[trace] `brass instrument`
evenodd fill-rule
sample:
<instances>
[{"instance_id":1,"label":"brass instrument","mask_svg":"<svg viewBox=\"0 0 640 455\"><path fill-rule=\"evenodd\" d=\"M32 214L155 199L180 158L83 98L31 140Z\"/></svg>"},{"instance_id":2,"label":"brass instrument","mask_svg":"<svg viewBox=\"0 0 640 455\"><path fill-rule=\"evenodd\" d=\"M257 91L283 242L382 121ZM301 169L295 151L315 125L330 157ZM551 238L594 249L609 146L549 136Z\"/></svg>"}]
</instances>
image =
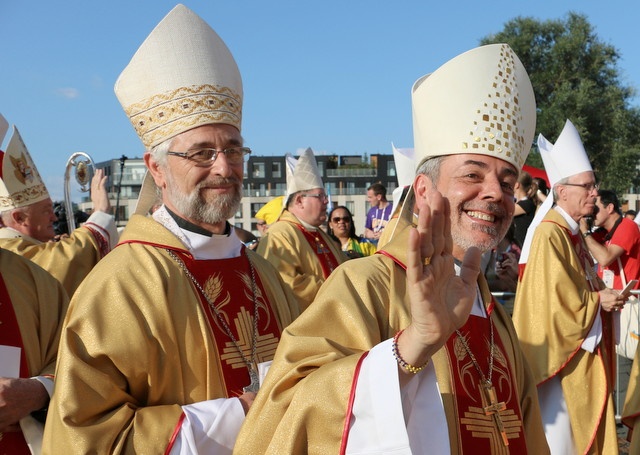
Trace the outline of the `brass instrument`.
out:
<instances>
[{"instance_id":1,"label":"brass instrument","mask_svg":"<svg viewBox=\"0 0 640 455\"><path fill-rule=\"evenodd\" d=\"M91 157L87 154L83 152L76 152L71 155L67 162L64 179L64 189L65 207L67 219L68 231L70 234L76 228L73 208L70 193L69 184L71 168L74 168L74 176L76 181L80 186L80 192L88 192L91 186L90 183L95 171L95 165Z\"/></svg>"}]
</instances>

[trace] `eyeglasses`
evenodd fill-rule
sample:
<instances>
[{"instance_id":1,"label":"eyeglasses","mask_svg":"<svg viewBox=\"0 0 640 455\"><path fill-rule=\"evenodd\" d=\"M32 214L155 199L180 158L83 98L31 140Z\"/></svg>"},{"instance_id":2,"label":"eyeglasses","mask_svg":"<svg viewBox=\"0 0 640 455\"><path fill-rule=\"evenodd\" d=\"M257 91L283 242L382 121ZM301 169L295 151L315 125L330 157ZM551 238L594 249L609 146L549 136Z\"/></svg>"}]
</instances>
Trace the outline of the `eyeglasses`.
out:
<instances>
[{"instance_id":1,"label":"eyeglasses","mask_svg":"<svg viewBox=\"0 0 640 455\"><path fill-rule=\"evenodd\" d=\"M244 162L244 157L251 153L251 149L246 147L233 147L220 150L213 148L202 148L186 151L188 152L179 152L169 151L167 154L187 159L194 162L198 165L212 165L215 161L220 153L224 154L228 163L232 165L240 164Z\"/></svg>"},{"instance_id":2,"label":"eyeglasses","mask_svg":"<svg viewBox=\"0 0 640 455\"><path fill-rule=\"evenodd\" d=\"M319 200L328 201L328 195L325 193L314 194L310 193L306 193L301 195L303 197L311 197L319 199Z\"/></svg>"},{"instance_id":3,"label":"eyeglasses","mask_svg":"<svg viewBox=\"0 0 640 455\"><path fill-rule=\"evenodd\" d=\"M564 183L563 185L578 187L580 187L584 189L588 192L599 189L599 184L597 183L586 183L582 184L568 183Z\"/></svg>"},{"instance_id":4,"label":"eyeglasses","mask_svg":"<svg viewBox=\"0 0 640 455\"><path fill-rule=\"evenodd\" d=\"M351 222L351 217L346 216L344 217L333 217L332 220L333 223L337 223L341 221L342 221L345 223Z\"/></svg>"}]
</instances>

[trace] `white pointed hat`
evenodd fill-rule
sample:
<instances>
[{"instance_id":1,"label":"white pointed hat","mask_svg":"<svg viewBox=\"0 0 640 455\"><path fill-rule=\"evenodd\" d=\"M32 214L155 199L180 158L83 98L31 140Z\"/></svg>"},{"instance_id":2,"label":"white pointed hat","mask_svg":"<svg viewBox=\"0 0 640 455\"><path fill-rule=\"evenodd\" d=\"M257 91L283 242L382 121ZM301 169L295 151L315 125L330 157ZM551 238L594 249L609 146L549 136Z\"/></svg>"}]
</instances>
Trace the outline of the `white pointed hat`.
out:
<instances>
[{"instance_id":1,"label":"white pointed hat","mask_svg":"<svg viewBox=\"0 0 640 455\"><path fill-rule=\"evenodd\" d=\"M5 152L0 152L0 212L30 205L41 201L50 198L48 191L19 133L18 129L14 126L12 135Z\"/></svg>"},{"instance_id":2,"label":"white pointed hat","mask_svg":"<svg viewBox=\"0 0 640 455\"><path fill-rule=\"evenodd\" d=\"M0 147L1 147L9 127L8 123L2 114L0 114Z\"/></svg>"},{"instance_id":3,"label":"white pointed hat","mask_svg":"<svg viewBox=\"0 0 640 455\"><path fill-rule=\"evenodd\" d=\"M394 189L392 194L394 211L398 210L404 188L412 184L415 176L415 162L414 158L415 152L413 148L396 148L392 142L392 147L396 172L398 187Z\"/></svg>"},{"instance_id":4,"label":"white pointed hat","mask_svg":"<svg viewBox=\"0 0 640 455\"><path fill-rule=\"evenodd\" d=\"M565 125L554 145L540 133L537 143L544 165L552 189L561 180L583 172L592 171L592 167L585 150L578 131L570 120L566 120ZM535 230L553 206L554 202L554 192L550 191L544 202L537 211L527 231L519 262L523 265L527 262Z\"/></svg>"},{"instance_id":5,"label":"white pointed hat","mask_svg":"<svg viewBox=\"0 0 640 455\"><path fill-rule=\"evenodd\" d=\"M304 152L301 153L299 159L287 154L286 163L287 198L293 194L300 191L305 191L318 188L324 188L320 172L313 152L311 148L307 148Z\"/></svg>"},{"instance_id":6,"label":"white pointed hat","mask_svg":"<svg viewBox=\"0 0 640 455\"><path fill-rule=\"evenodd\" d=\"M527 73L521 61L507 44L493 44L476 48L458 56L443 65L434 72L419 79L413 86L412 95L415 159L416 168L428 157L457 154L480 154L492 156L505 160L520 170L530 150L534 136L536 119L536 107L533 89Z\"/></svg>"},{"instance_id":7,"label":"white pointed hat","mask_svg":"<svg viewBox=\"0 0 640 455\"><path fill-rule=\"evenodd\" d=\"M235 61L227 46L211 27L190 9L179 4L160 22L142 44L115 83L115 93L138 135L147 149L190 129L203 125L214 123L230 124L241 130L241 120L243 91L241 77Z\"/></svg>"}]
</instances>

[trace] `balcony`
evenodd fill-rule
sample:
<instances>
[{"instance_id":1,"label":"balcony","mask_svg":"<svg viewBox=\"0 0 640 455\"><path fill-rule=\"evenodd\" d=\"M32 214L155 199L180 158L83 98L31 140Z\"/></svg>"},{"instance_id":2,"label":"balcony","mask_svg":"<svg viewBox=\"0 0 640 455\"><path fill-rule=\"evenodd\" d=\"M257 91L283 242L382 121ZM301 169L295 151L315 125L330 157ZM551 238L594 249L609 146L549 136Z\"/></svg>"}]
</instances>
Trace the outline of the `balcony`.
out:
<instances>
[{"instance_id":1,"label":"balcony","mask_svg":"<svg viewBox=\"0 0 640 455\"><path fill-rule=\"evenodd\" d=\"M326 169L326 178L335 178L358 177L369 178L377 176L377 172L375 168L343 168L336 169Z\"/></svg>"}]
</instances>

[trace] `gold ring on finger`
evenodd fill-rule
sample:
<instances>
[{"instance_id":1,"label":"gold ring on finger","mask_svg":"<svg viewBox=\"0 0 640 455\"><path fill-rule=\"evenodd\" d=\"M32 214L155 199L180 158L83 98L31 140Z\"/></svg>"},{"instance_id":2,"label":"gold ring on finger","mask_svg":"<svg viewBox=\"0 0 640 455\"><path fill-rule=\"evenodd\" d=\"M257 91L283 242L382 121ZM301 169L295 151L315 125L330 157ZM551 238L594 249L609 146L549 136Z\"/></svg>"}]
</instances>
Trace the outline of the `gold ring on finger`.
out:
<instances>
[{"instance_id":1,"label":"gold ring on finger","mask_svg":"<svg viewBox=\"0 0 640 455\"><path fill-rule=\"evenodd\" d=\"M431 257L430 256L423 259L423 266L427 266L430 265L431 261Z\"/></svg>"}]
</instances>

